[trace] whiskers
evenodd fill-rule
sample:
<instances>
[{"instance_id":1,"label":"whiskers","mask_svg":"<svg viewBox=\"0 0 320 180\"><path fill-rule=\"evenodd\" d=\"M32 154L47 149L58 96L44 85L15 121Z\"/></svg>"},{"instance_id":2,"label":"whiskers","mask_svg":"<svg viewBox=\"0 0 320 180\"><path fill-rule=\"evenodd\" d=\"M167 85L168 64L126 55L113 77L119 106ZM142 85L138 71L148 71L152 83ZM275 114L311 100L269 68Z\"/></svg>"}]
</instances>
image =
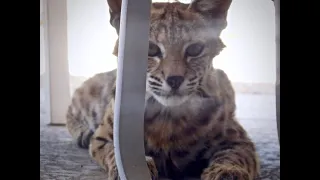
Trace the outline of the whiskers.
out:
<instances>
[{"instance_id":1,"label":"whiskers","mask_svg":"<svg viewBox=\"0 0 320 180\"><path fill-rule=\"evenodd\" d=\"M151 76L153 75L149 76L148 82L148 86L154 94L158 95L159 96L163 96L164 92L162 90L162 85L163 83L161 79L155 76Z\"/></svg>"},{"instance_id":2,"label":"whiskers","mask_svg":"<svg viewBox=\"0 0 320 180\"><path fill-rule=\"evenodd\" d=\"M177 97L175 98L186 96L190 96L194 94L196 94L201 97L205 98L209 96L205 93L205 92L202 87L202 78L200 78L196 76L189 78L185 85L178 91L170 91L166 90L166 89L163 83L165 83L161 79L155 76L151 75L148 79L148 87L152 92L154 94L164 99L168 99L172 97Z\"/></svg>"},{"instance_id":3,"label":"whiskers","mask_svg":"<svg viewBox=\"0 0 320 180\"><path fill-rule=\"evenodd\" d=\"M195 76L191 78L190 78L188 83L186 85L187 88L186 89L188 95L190 95L194 93L197 89L198 85L199 85L198 78L199 77Z\"/></svg>"},{"instance_id":4,"label":"whiskers","mask_svg":"<svg viewBox=\"0 0 320 180\"><path fill-rule=\"evenodd\" d=\"M194 77L189 79L189 83L187 85L187 94L189 95L196 94L201 97L204 98L206 98L210 96L203 90L203 86L202 83L203 79L201 77L199 80L197 76Z\"/></svg>"}]
</instances>

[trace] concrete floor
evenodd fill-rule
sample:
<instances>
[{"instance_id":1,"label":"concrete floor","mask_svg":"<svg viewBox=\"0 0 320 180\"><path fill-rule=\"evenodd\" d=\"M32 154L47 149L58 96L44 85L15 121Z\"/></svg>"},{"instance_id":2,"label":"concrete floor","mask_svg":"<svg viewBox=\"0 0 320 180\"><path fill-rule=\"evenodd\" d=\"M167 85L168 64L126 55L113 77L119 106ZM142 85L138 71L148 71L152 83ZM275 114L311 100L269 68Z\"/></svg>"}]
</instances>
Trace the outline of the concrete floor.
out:
<instances>
[{"instance_id":1,"label":"concrete floor","mask_svg":"<svg viewBox=\"0 0 320 180\"><path fill-rule=\"evenodd\" d=\"M88 154L87 150L79 149L72 140L65 127L54 127L46 125L49 123L44 117L46 110L40 105L40 179L47 180L97 180L101 179L106 180L107 178L104 171L98 167L96 163L91 160ZM276 180L280 179L280 150L278 140L276 124L275 97L273 94L264 95L244 94L237 94L237 115L240 122L248 132L251 137L256 144L261 161L261 166L262 170L260 179L267 180Z\"/></svg>"}]
</instances>

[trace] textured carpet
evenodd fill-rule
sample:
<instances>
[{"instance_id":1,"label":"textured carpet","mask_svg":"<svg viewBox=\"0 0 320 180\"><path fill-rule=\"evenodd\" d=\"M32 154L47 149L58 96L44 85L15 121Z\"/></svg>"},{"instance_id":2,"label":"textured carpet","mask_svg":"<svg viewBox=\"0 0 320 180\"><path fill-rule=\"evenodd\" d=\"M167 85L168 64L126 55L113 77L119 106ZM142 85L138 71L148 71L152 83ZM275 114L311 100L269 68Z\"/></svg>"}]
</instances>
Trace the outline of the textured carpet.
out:
<instances>
[{"instance_id":1,"label":"textured carpet","mask_svg":"<svg viewBox=\"0 0 320 180\"><path fill-rule=\"evenodd\" d=\"M48 126L48 122L45 117L46 112L40 102L40 179L47 180L104 180L108 179L105 173L96 163L91 160L87 151L79 148L76 145L72 140L65 127L56 127ZM256 144L261 161L261 180L280 180L280 151L277 134L274 106L274 96L268 95L241 95L237 95L238 112L239 120Z\"/></svg>"}]
</instances>

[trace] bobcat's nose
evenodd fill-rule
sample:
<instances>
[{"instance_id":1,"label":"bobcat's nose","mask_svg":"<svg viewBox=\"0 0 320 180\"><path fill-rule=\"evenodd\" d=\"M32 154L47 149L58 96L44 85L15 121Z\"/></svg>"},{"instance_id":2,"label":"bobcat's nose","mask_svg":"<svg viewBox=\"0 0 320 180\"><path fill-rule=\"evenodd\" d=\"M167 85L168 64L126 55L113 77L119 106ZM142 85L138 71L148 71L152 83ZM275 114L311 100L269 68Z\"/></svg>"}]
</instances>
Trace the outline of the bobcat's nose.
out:
<instances>
[{"instance_id":1,"label":"bobcat's nose","mask_svg":"<svg viewBox=\"0 0 320 180\"><path fill-rule=\"evenodd\" d=\"M169 76L166 80L166 81L170 87L174 90L177 90L183 82L184 81L184 77L182 76Z\"/></svg>"}]
</instances>

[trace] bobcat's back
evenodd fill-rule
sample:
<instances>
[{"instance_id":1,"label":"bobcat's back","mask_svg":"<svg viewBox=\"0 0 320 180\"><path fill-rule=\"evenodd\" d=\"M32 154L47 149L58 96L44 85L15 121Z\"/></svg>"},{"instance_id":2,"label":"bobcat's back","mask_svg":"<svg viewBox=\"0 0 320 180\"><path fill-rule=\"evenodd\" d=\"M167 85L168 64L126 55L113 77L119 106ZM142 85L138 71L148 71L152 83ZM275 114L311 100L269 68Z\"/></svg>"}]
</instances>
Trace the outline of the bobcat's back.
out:
<instances>
[{"instance_id":1,"label":"bobcat's back","mask_svg":"<svg viewBox=\"0 0 320 180\"><path fill-rule=\"evenodd\" d=\"M83 148L88 148L90 138L95 130L102 121L106 107L110 99L114 93L116 74L116 70L97 74L84 82L80 87L76 89L73 95L71 104L69 106L67 112L67 127L70 133L75 140L77 140L78 145Z\"/></svg>"}]
</instances>

